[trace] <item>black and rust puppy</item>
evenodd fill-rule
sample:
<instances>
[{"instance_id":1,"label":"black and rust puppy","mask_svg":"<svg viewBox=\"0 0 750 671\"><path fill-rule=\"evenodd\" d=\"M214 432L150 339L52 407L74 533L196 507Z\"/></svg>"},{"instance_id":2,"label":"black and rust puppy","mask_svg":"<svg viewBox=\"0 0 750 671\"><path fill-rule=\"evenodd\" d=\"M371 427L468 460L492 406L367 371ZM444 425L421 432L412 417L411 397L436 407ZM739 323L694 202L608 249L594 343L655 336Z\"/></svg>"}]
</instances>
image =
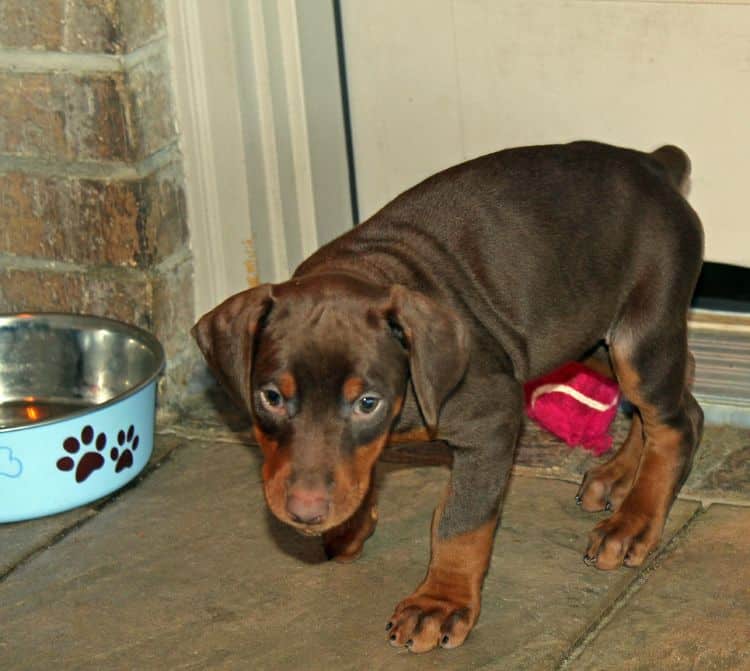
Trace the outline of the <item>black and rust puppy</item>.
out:
<instances>
[{"instance_id":1,"label":"black and rust puppy","mask_svg":"<svg viewBox=\"0 0 750 671\"><path fill-rule=\"evenodd\" d=\"M615 512L592 530L585 559L603 569L640 565L658 544L669 509L689 471L702 431L702 411L687 388L686 314L701 264L703 238L700 220L679 192L690 167L684 152L668 145L650 154L581 141L567 145L511 149L472 160L435 175L400 196L365 223L320 249L299 267L289 282L262 285L231 297L200 320L193 331L211 367L252 416L255 434L265 456L263 474L266 499L275 516L303 531L322 535L330 557L355 559L377 522L372 468L389 441L402 435L438 438L453 446L453 476L433 519L431 560L424 582L395 608L387 627L391 642L417 652L462 644L479 616L480 594L521 419L523 383L605 343L619 384L637 410L629 437L614 458L586 474L577 498L585 510L611 509Z\"/></svg>"}]
</instances>

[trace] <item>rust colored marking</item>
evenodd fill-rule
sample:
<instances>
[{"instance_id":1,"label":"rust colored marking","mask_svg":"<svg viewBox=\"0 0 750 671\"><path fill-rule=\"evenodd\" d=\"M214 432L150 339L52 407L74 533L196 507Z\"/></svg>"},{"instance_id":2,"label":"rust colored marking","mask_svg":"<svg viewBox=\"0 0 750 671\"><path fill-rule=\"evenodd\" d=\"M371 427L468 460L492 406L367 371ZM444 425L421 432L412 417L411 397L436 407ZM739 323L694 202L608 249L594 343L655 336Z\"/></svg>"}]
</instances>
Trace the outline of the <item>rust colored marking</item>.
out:
<instances>
[{"instance_id":1,"label":"rust colored marking","mask_svg":"<svg viewBox=\"0 0 750 671\"><path fill-rule=\"evenodd\" d=\"M494 535L497 519L493 519L475 529L446 539L439 537L437 532L444 507L448 497L447 492L433 517L431 559L426 579L417 592L429 594L433 590L452 601L460 601L477 607L477 616L483 578L488 567L494 539Z\"/></svg>"},{"instance_id":2,"label":"rust colored marking","mask_svg":"<svg viewBox=\"0 0 750 671\"><path fill-rule=\"evenodd\" d=\"M331 504L330 513L323 524L315 528L305 527L306 531L320 534L341 525L356 514L370 494L371 488L373 467L385 445L387 433L365 445L359 447L352 458L342 460L334 467L334 482L331 493ZM255 425L254 430L255 437L264 455L264 463L262 469L265 497L270 510L281 520L294 526L299 526L292 522L286 509L286 500L288 484L292 469L290 448L280 448L277 441L265 434L259 426ZM372 528L367 532L365 528L365 519L362 520L364 537L361 544L375 527L372 517ZM374 509L374 499L370 508Z\"/></svg>"},{"instance_id":3,"label":"rust colored marking","mask_svg":"<svg viewBox=\"0 0 750 671\"><path fill-rule=\"evenodd\" d=\"M385 445L387 438L387 434L377 438L369 443L358 447L353 457L341 461L334 467L334 485L332 496L331 514L326 522L326 527L324 531L340 525L355 514L370 491L373 477L373 468Z\"/></svg>"},{"instance_id":4,"label":"rust colored marking","mask_svg":"<svg viewBox=\"0 0 750 671\"><path fill-rule=\"evenodd\" d=\"M371 308L369 308L366 313L366 322L371 328L376 329L380 328L383 321L383 315Z\"/></svg>"},{"instance_id":5,"label":"rust colored marking","mask_svg":"<svg viewBox=\"0 0 750 671\"><path fill-rule=\"evenodd\" d=\"M477 620L480 610L482 585L489 563L497 520L491 520L476 529L445 539L438 538L437 530L445 503L445 498L433 516L431 560L426 578L413 594L397 605L390 622L389 633L392 645L408 645L413 652L425 652L439 645L446 647L455 647L462 644Z\"/></svg>"},{"instance_id":6,"label":"rust colored marking","mask_svg":"<svg viewBox=\"0 0 750 671\"><path fill-rule=\"evenodd\" d=\"M596 353L585 359L581 363L587 367L604 376L610 379L615 379L615 374L612 368L612 366L606 353L597 351Z\"/></svg>"},{"instance_id":7,"label":"rust colored marking","mask_svg":"<svg viewBox=\"0 0 750 671\"><path fill-rule=\"evenodd\" d=\"M394 402L392 412L392 417L395 419L400 414L403 407L404 401L404 397L402 396L397 398Z\"/></svg>"},{"instance_id":8,"label":"rust colored marking","mask_svg":"<svg viewBox=\"0 0 750 671\"><path fill-rule=\"evenodd\" d=\"M264 455L264 461L262 469L264 492L269 509L281 520L288 521L286 510L286 496L287 484L291 471L291 462L288 452L280 450L277 441L271 438L255 424L254 433Z\"/></svg>"},{"instance_id":9,"label":"rust colored marking","mask_svg":"<svg viewBox=\"0 0 750 671\"><path fill-rule=\"evenodd\" d=\"M274 439L270 437L256 424L253 427L254 435L258 443L265 458L267 459L273 455L278 448L278 442Z\"/></svg>"},{"instance_id":10,"label":"rust colored marking","mask_svg":"<svg viewBox=\"0 0 750 671\"><path fill-rule=\"evenodd\" d=\"M613 359L618 381L626 396L637 408L641 416L647 447L651 446L662 452L660 445L667 448L667 452L674 454L676 459L679 454L679 445L683 438L679 431L664 424L659 417L659 410L647 402L641 395L641 379L637 371L631 366L629 361L616 350L614 350Z\"/></svg>"},{"instance_id":11,"label":"rust colored marking","mask_svg":"<svg viewBox=\"0 0 750 671\"><path fill-rule=\"evenodd\" d=\"M365 542L374 532L378 518L376 484L371 480L370 488L361 505L354 515L337 527L331 529L323 534L325 551L328 557L343 563L347 563L355 560L360 556Z\"/></svg>"},{"instance_id":12,"label":"rust colored marking","mask_svg":"<svg viewBox=\"0 0 750 671\"><path fill-rule=\"evenodd\" d=\"M633 368L626 354L616 347L612 351L612 358L618 380L625 394L638 408L642 426L642 447L632 487L625 497L619 510L596 526L590 536L586 559L602 569L613 569L622 565L639 566L658 544L670 506L676 495L685 443L688 439L682 432L663 423L658 408L646 402L641 393L641 380L638 371ZM625 446L629 451L623 458L634 462L639 441L636 434L639 424L635 422Z\"/></svg>"},{"instance_id":13,"label":"rust colored marking","mask_svg":"<svg viewBox=\"0 0 750 671\"><path fill-rule=\"evenodd\" d=\"M628 436L616 454L604 464L595 467L587 472L577 496L583 510L590 512L600 511L605 509L618 510L631 488L636 476L644 447L642 422L638 413L634 413Z\"/></svg>"},{"instance_id":14,"label":"rust colored marking","mask_svg":"<svg viewBox=\"0 0 750 671\"><path fill-rule=\"evenodd\" d=\"M617 568L624 563L629 566L639 566L658 545L672 499L672 486L676 478L674 466L668 460L647 451L644 455L636 482L620 509L609 518L599 523L591 533L586 556L595 561L597 568L608 570Z\"/></svg>"},{"instance_id":15,"label":"rust colored marking","mask_svg":"<svg viewBox=\"0 0 750 671\"><path fill-rule=\"evenodd\" d=\"M297 392L297 387L295 377L289 372L284 372L279 377L279 390L286 399L290 399L295 397Z\"/></svg>"},{"instance_id":16,"label":"rust colored marking","mask_svg":"<svg viewBox=\"0 0 750 671\"><path fill-rule=\"evenodd\" d=\"M364 381L360 377L352 376L346 380L343 386L343 396L347 402L352 403L365 391Z\"/></svg>"},{"instance_id":17,"label":"rust colored marking","mask_svg":"<svg viewBox=\"0 0 750 671\"><path fill-rule=\"evenodd\" d=\"M388 442L395 445L399 444L410 443L429 442L433 440L426 426L401 432L395 432L391 433Z\"/></svg>"}]
</instances>

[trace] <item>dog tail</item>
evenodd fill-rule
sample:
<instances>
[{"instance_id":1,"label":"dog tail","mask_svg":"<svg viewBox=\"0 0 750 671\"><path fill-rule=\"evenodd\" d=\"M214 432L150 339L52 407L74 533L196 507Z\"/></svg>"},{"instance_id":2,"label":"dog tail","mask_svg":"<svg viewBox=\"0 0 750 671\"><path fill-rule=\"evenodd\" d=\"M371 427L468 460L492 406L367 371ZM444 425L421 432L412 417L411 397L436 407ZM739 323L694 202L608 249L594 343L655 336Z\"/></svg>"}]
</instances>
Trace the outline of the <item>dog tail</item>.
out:
<instances>
[{"instance_id":1,"label":"dog tail","mask_svg":"<svg viewBox=\"0 0 750 671\"><path fill-rule=\"evenodd\" d=\"M683 150L673 145L664 145L650 154L665 172L674 185L681 193L686 194L688 186L691 169L690 159Z\"/></svg>"}]
</instances>

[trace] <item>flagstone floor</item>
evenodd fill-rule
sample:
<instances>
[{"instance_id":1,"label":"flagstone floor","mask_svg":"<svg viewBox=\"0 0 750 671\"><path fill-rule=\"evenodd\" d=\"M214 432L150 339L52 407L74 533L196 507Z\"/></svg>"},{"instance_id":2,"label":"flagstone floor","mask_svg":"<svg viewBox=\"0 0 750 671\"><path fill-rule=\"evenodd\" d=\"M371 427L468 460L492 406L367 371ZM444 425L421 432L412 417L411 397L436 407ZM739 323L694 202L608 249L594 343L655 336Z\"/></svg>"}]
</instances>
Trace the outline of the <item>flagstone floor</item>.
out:
<instances>
[{"instance_id":1,"label":"flagstone floor","mask_svg":"<svg viewBox=\"0 0 750 671\"><path fill-rule=\"evenodd\" d=\"M106 501L50 518L0 526L0 668L4 671L46 669L289 669L516 669L721 670L750 669L750 430L709 426L692 474L671 513L661 547L643 568L600 572L581 561L588 531L600 516L587 514L574 504L577 482L592 460L583 450L571 450L533 427L528 427L521 443L484 592L481 620L463 648L418 656L388 646L384 627L392 607L422 579L428 557L429 520L449 474L445 467L424 464L441 462L440 451L404 448L379 465L380 523L360 560L347 566L326 561L317 539L304 538L274 520L266 510L260 485L258 449L247 438L244 419L232 412L217 411L224 399L217 395L196 398L185 416L160 423L151 464L133 484ZM619 439L627 429L622 417L614 427Z\"/></svg>"}]
</instances>

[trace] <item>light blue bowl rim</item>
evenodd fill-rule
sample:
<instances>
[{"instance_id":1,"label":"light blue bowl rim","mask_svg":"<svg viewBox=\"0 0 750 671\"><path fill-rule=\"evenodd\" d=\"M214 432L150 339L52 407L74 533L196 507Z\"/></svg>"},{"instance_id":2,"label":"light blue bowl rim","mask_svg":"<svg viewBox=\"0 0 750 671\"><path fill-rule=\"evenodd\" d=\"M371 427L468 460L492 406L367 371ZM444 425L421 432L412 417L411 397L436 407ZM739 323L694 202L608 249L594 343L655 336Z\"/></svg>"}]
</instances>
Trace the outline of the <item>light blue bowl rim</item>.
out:
<instances>
[{"instance_id":1,"label":"light blue bowl rim","mask_svg":"<svg viewBox=\"0 0 750 671\"><path fill-rule=\"evenodd\" d=\"M17 313L0 313L0 328L18 320L32 321L36 319L48 323L54 327L68 327L84 329L105 329L131 337L148 348L154 356L157 364L152 372L145 378L127 390L102 403L90 406L56 417L30 424L0 428L0 434L32 429L68 421L117 404L136 394L157 380L167 363L163 347L154 335L138 327L114 319L92 315L56 312L21 312Z\"/></svg>"}]
</instances>

